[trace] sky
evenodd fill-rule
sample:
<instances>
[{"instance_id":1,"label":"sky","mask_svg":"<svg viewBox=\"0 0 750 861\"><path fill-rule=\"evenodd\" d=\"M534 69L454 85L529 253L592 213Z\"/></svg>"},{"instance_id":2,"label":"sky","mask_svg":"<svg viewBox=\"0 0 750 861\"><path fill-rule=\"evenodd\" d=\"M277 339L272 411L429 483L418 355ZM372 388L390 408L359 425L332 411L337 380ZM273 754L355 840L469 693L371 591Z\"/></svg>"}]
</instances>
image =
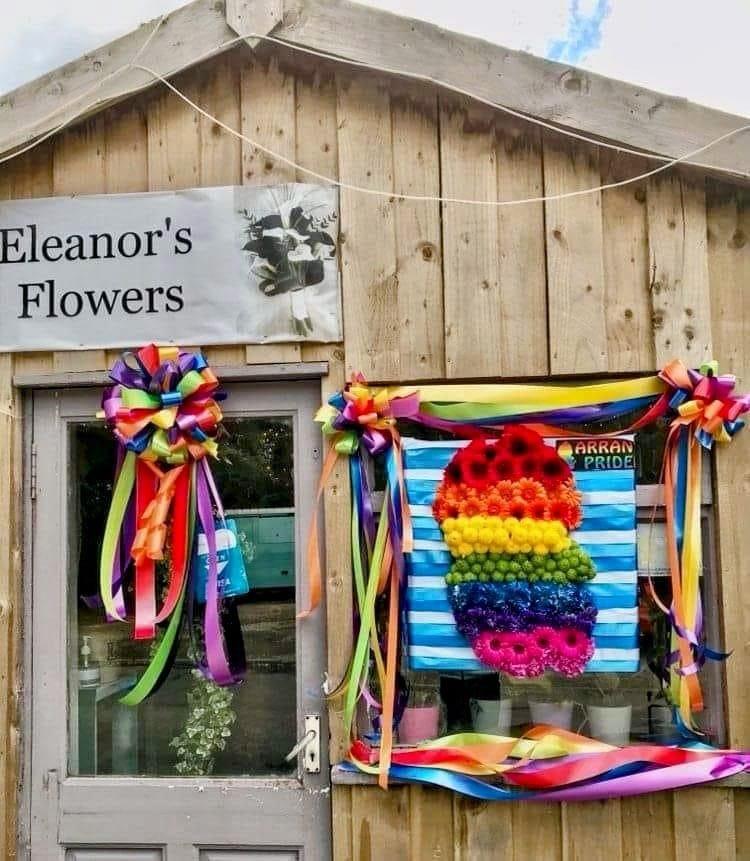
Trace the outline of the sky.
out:
<instances>
[{"instance_id":1,"label":"sky","mask_svg":"<svg viewBox=\"0 0 750 861\"><path fill-rule=\"evenodd\" d=\"M750 116L750 88L743 72L750 29L750 2L743 0L529 0L359 0L367 5L430 21L448 29L474 35L505 46L581 67L602 74L744 116ZM26 0L14 3L5 0L0 38L0 94L135 28L138 24L184 4L184 0L121 0L116 4L93 0Z\"/></svg>"}]
</instances>

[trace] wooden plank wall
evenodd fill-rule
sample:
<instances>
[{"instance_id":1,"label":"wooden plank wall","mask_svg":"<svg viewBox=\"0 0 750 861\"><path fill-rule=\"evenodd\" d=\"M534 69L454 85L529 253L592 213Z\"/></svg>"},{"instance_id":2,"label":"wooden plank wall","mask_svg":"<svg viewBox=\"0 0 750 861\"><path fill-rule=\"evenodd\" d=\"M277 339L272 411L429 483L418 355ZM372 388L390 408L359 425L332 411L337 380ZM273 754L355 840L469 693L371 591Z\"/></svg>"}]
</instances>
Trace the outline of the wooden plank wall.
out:
<instances>
[{"instance_id":1,"label":"wooden plank wall","mask_svg":"<svg viewBox=\"0 0 750 861\"><path fill-rule=\"evenodd\" d=\"M458 797L442 790L419 787L393 787L386 793L374 787L336 786L333 795L334 846L335 860L380 861L476 861L499 858L515 861L604 861L611 858L629 861L745 861L750 850L747 815L750 811L750 792L723 788L698 788L614 802L591 802L575 805L484 802Z\"/></svg>"},{"instance_id":2,"label":"wooden plank wall","mask_svg":"<svg viewBox=\"0 0 750 861\"><path fill-rule=\"evenodd\" d=\"M560 194L637 174L644 164L602 148L587 147L434 90L321 65L295 68L292 58L255 59L243 48L182 75L176 83L220 119L285 157L326 175L390 193L386 197L341 191L341 257L346 345L285 345L208 348L214 365L327 359L332 369L321 396L337 388L356 369L375 381L391 381L646 372L675 355L694 365L713 354L750 388L750 297L750 193L694 172L674 172L650 181L589 195L503 208L399 199L399 193L490 200ZM711 833L711 859L750 858L750 792L715 787L599 804L533 806L483 805L413 786L383 793L374 788L336 786L333 792L335 858L473 859L483 857L598 859L605 834L608 859L705 858L707 833ZM122 192L210 185L308 180L305 174L198 117L172 94L154 90L124 106L100 115L0 170L0 199L93 192ZM113 356L103 351L0 356L0 793L11 800L17 780L20 619L19 445L19 398L11 384L13 372L105 368ZM727 666L727 704L732 744L750 744L750 640L747 635L750 532L739 521L750 485L750 432L716 458L725 646L736 653ZM326 511L329 675L332 685L342 679L351 642L351 577L346 547L348 487L343 469L325 492ZM6 803L0 819L0 857L12 857L15 805ZM331 713L332 756L338 759L345 745L335 703Z\"/></svg>"}]
</instances>

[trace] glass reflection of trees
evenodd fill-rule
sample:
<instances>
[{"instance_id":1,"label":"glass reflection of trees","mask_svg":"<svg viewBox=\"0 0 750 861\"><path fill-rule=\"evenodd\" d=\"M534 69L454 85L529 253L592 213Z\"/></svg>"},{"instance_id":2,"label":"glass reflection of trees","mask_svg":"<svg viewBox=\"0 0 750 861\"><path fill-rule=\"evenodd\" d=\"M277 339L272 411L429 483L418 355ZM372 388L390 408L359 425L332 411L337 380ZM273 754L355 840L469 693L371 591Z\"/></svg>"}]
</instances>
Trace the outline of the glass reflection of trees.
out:
<instances>
[{"instance_id":1,"label":"glass reflection of trees","mask_svg":"<svg viewBox=\"0 0 750 861\"><path fill-rule=\"evenodd\" d=\"M220 460L211 464L225 507L229 510L236 509L294 507L293 427L291 418L283 417L268 418L229 419L225 421L223 433L219 442Z\"/></svg>"},{"instance_id":2,"label":"glass reflection of trees","mask_svg":"<svg viewBox=\"0 0 750 861\"><path fill-rule=\"evenodd\" d=\"M290 417L227 419L219 442L219 460L211 463L223 503L227 509L270 508L292 508L294 504L293 424ZM79 524L78 566L80 595L95 595L98 588L98 562L107 514L111 498L116 459L116 446L109 431L94 423L77 425L74 432L74 452Z\"/></svg>"}]
</instances>

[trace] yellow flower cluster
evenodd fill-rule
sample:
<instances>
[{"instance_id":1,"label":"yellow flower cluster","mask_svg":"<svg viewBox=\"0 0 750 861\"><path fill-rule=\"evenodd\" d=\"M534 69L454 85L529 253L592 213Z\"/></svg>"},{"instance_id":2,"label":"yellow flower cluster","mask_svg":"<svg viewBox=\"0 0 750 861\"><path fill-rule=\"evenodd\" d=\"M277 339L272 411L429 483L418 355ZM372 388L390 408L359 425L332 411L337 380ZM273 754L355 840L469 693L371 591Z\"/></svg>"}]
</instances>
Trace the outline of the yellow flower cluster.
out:
<instances>
[{"instance_id":1,"label":"yellow flower cluster","mask_svg":"<svg viewBox=\"0 0 750 861\"><path fill-rule=\"evenodd\" d=\"M452 555L458 557L463 557L473 553L533 553L541 555L551 553L558 553L570 547L571 541L564 523L556 520L545 521L528 518L503 517L484 515L467 517L446 518L441 525L446 543Z\"/></svg>"}]
</instances>

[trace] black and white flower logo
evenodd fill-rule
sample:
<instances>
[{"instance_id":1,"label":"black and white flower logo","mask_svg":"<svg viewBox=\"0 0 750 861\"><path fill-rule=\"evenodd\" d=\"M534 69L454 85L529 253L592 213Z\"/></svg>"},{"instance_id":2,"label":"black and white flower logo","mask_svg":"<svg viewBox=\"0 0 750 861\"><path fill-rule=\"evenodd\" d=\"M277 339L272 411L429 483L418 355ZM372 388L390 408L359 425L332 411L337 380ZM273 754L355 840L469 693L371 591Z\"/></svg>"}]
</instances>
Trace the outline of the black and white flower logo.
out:
<instances>
[{"instance_id":1,"label":"black and white flower logo","mask_svg":"<svg viewBox=\"0 0 750 861\"><path fill-rule=\"evenodd\" d=\"M295 336L306 338L315 335L315 322L309 304L312 300L309 288L322 284L326 276L326 262L334 260L337 252L334 236L338 217L335 207L330 206L330 190L321 188L323 199L316 199L315 187L292 184L278 188L279 193L273 195L278 205L274 212L260 212L245 208L239 211L243 221L243 249L251 259L250 272L260 292L268 298L288 294L292 331Z\"/></svg>"}]
</instances>

